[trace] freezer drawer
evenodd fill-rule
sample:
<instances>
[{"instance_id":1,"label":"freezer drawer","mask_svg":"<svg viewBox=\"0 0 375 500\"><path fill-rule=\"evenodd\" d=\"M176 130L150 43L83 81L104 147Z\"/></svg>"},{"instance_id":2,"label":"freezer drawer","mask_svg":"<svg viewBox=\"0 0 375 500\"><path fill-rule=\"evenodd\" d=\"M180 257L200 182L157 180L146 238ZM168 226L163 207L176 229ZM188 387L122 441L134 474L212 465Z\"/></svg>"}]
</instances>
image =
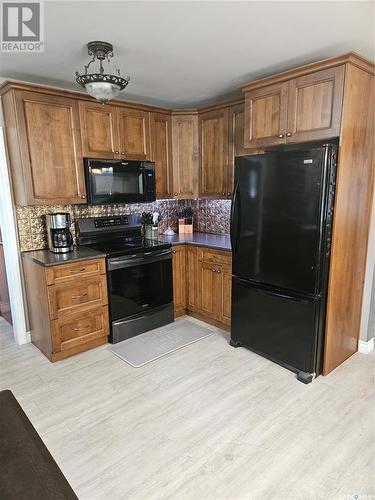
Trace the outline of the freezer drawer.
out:
<instances>
[{"instance_id":1,"label":"freezer drawer","mask_svg":"<svg viewBox=\"0 0 375 500\"><path fill-rule=\"evenodd\" d=\"M241 345L250 349L297 372L315 373L316 369L317 334L318 328L317 314L319 310L319 299L308 299L297 296L291 296L284 292L275 291L239 280L233 279L232 304L232 318L231 341L232 345Z\"/></svg>"}]
</instances>

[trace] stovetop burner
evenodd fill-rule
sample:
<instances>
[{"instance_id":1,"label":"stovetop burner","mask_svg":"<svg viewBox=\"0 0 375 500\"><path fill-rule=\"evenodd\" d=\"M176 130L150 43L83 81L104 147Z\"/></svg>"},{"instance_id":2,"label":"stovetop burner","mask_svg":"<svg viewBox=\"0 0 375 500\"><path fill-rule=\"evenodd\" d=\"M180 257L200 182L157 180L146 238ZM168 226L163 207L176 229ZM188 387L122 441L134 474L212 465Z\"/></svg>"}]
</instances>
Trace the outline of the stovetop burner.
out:
<instances>
[{"instance_id":1,"label":"stovetop burner","mask_svg":"<svg viewBox=\"0 0 375 500\"><path fill-rule=\"evenodd\" d=\"M146 250L169 248L171 245L167 243L156 240L152 240L140 237L141 238L121 238L113 240L109 240L98 243L83 245L104 253L109 257L131 254L132 253L138 253Z\"/></svg>"}]
</instances>

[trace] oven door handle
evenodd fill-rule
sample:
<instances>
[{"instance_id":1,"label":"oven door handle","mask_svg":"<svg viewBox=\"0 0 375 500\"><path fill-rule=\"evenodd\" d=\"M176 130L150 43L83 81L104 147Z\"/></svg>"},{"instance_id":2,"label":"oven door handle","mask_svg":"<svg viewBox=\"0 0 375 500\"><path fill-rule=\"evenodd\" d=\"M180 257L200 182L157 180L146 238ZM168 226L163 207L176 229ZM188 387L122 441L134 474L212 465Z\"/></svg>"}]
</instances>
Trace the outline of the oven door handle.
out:
<instances>
[{"instance_id":1,"label":"oven door handle","mask_svg":"<svg viewBox=\"0 0 375 500\"><path fill-rule=\"evenodd\" d=\"M137 254L129 255L121 257L116 258L112 258L108 260L108 270L110 271L125 268L148 264L161 261L168 260L172 258L172 250L169 248L164 250L155 252L151 251Z\"/></svg>"}]
</instances>

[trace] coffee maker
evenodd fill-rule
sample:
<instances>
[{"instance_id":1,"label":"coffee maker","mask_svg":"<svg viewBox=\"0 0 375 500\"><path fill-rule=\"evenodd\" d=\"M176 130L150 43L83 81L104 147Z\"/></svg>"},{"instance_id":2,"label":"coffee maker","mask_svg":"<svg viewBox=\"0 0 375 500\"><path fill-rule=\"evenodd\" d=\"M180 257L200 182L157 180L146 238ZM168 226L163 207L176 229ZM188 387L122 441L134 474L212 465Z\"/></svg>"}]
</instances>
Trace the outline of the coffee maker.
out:
<instances>
[{"instance_id":1,"label":"coffee maker","mask_svg":"<svg viewBox=\"0 0 375 500\"><path fill-rule=\"evenodd\" d=\"M64 253L73 251L73 239L72 235L70 231L70 213L52 213L47 215L46 216L46 223L48 244L50 252L59 253Z\"/></svg>"}]
</instances>

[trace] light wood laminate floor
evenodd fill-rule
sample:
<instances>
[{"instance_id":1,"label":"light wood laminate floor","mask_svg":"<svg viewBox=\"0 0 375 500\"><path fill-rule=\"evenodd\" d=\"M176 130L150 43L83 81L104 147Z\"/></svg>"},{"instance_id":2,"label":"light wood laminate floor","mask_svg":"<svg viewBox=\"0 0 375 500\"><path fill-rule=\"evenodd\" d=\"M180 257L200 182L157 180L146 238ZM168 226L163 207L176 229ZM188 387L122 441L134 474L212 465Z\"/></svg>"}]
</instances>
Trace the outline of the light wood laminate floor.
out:
<instances>
[{"instance_id":1,"label":"light wood laminate floor","mask_svg":"<svg viewBox=\"0 0 375 500\"><path fill-rule=\"evenodd\" d=\"M374 355L356 354L328 377L320 377L308 386L298 382L292 373L244 349L234 349L227 345L228 335L214 328L215 334L141 368L134 369L102 347L52 365L32 344L20 346L13 344L10 327L0 318L0 387L12 390L81 500L110 499L148 500L154 499L193 500L282 499L371 499L374 493Z\"/></svg>"}]
</instances>

